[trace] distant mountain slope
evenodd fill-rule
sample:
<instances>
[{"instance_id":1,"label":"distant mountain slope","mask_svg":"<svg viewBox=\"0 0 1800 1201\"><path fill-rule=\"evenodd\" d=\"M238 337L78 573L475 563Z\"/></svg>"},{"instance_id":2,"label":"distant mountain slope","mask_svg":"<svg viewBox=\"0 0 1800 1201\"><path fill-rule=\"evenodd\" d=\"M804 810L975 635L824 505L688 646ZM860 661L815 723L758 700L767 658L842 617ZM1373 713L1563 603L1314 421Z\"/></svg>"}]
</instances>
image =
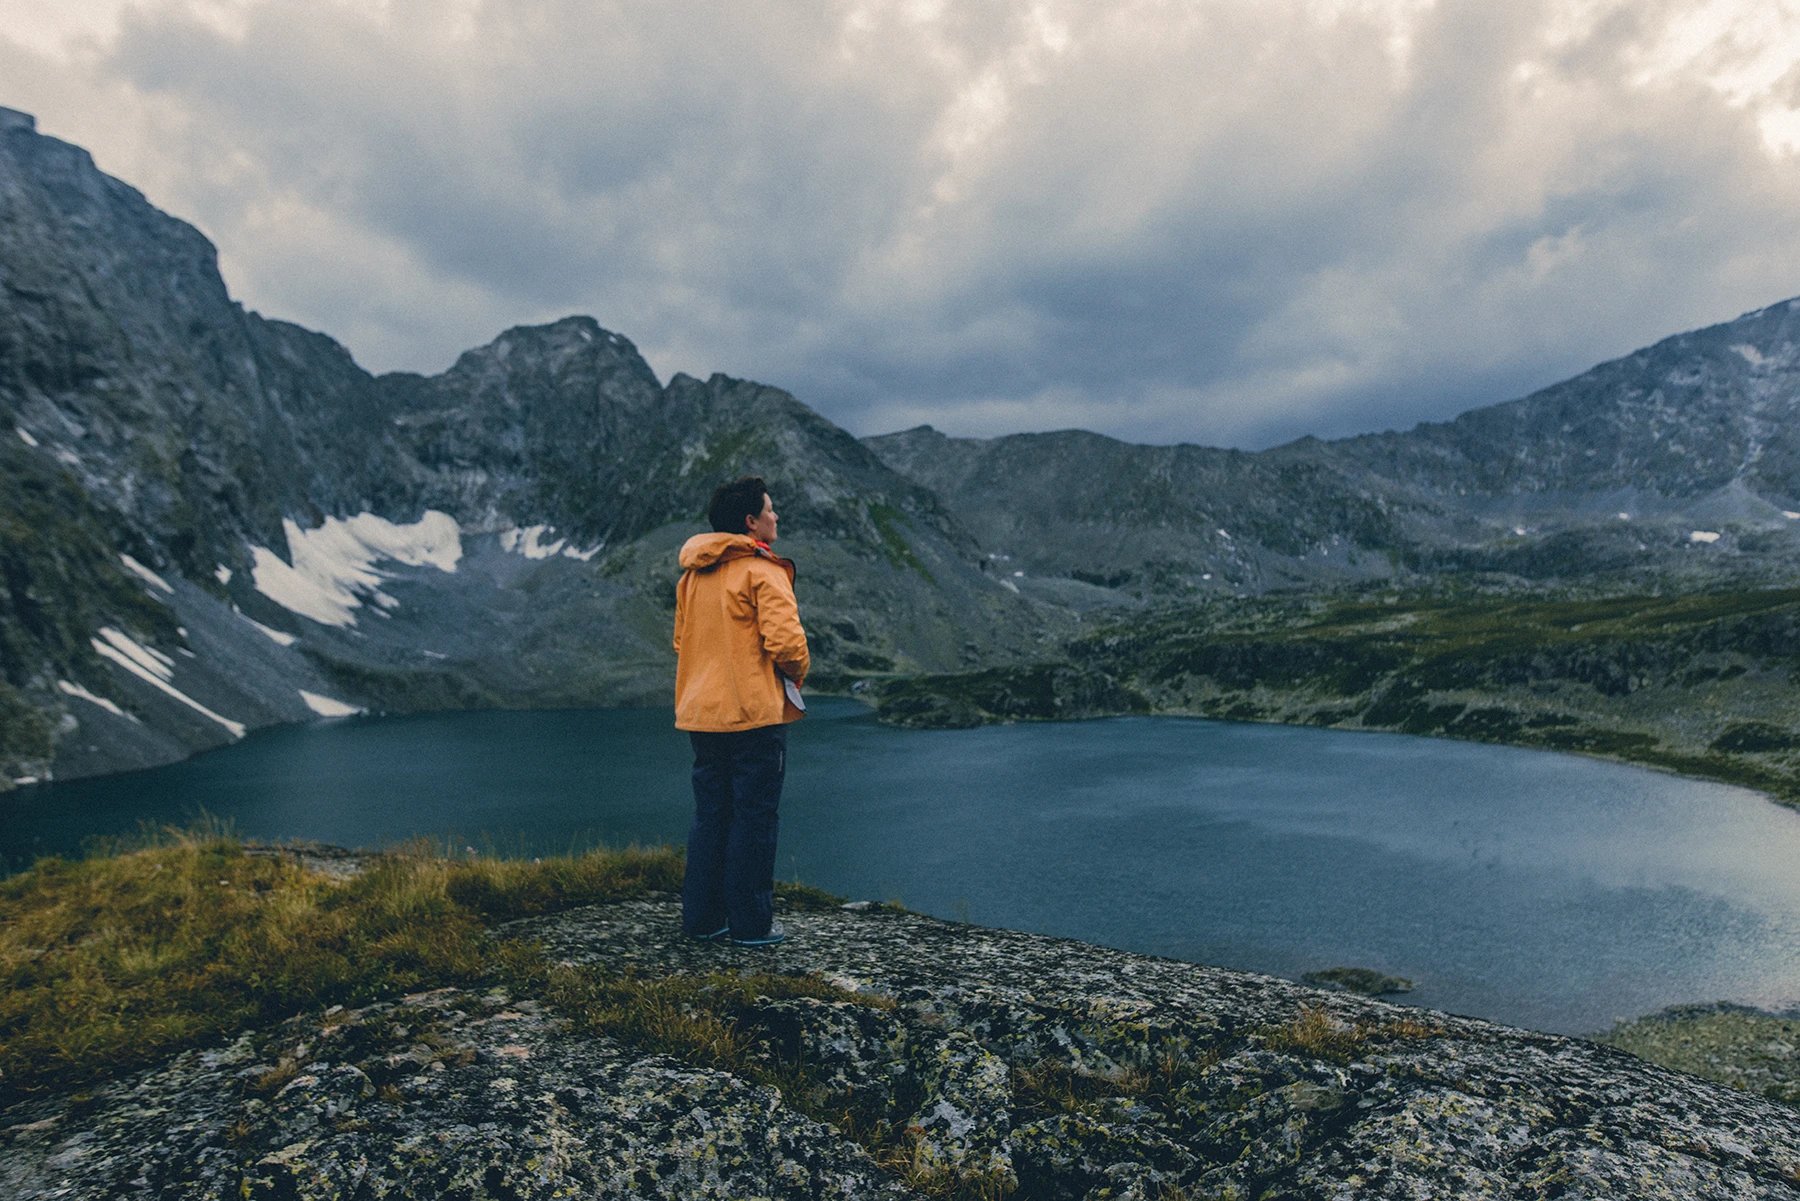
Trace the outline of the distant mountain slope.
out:
<instances>
[{"instance_id":1,"label":"distant mountain slope","mask_svg":"<svg viewBox=\"0 0 1800 1201\"><path fill-rule=\"evenodd\" d=\"M1743 511L1744 519L1766 519L1800 505L1800 301L1789 300L1713 327L1674 336L1517 401L1474 410L1448 422L1421 425L1408 433L1371 435L1331 444L1335 456L1395 482L1442 493L1503 497L1554 512L1566 509L1570 497L1601 494L1633 498L1660 509L1678 508L1731 489L1756 500Z\"/></svg>"},{"instance_id":2,"label":"distant mountain slope","mask_svg":"<svg viewBox=\"0 0 1800 1201\"><path fill-rule=\"evenodd\" d=\"M1716 571L1786 573L1800 552L1800 452L1800 312L1788 301L1711 328L1671 338L1531 396L1411 430L1326 442L1309 438L1255 454L1189 446L1136 446L1077 431L983 439L953 439L926 427L864 440L890 466L937 492L953 513L1016 572L1105 584L1111 591L1145 597L1329 583L1407 571L1474 569L1543 578L1611 571L1689 576ZM1046 594L1065 586L1039 583Z\"/></svg>"},{"instance_id":3,"label":"distant mountain slope","mask_svg":"<svg viewBox=\"0 0 1800 1201\"><path fill-rule=\"evenodd\" d=\"M436 376L367 374L331 338L245 311L228 297L208 241L96 168L85 151L37 134L30 118L0 109L0 461L0 784L166 761L268 723L360 709L661 701L669 688L673 556L720 479L750 470L766 475L785 515L783 549L801 561L800 594L824 672L959 666L996 648L1023 647L1055 620L981 572L975 544L930 494L782 391L721 376L659 383L632 343L583 316L508 331Z\"/></svg>"},{"instance_id":4,"label":"distant mountain slope","mask_svg":"<svg viewBox=\"0 0 1800 1201\"><path fill-rule=\"evenodd\" d=\"M889 465L937 492L960 521L976 534L1002 571L1022 573L1027 587L1075 599L1068 588L1049 589L1040 576L1059 577L1143 596L1216 589L1249 589L1391 573L1390 549L1407 543L1402 518L1383 494L1330 463L1192 446L1137 446L1081 431L1015 435L984 441L956 439L922 428L864 440Z\"/></svg>"}]
</instances>

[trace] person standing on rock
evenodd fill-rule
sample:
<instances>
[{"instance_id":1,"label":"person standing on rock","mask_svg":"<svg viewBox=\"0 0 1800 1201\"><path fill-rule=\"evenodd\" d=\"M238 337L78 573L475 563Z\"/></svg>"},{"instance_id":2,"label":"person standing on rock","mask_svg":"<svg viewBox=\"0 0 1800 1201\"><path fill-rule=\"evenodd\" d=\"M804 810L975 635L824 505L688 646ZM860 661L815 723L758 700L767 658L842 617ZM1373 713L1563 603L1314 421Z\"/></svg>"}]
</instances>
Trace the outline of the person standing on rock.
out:
<instances>
[{"instance_id":1,"label":"person standing on rock","mask_svg":"<svg viewBox=\"0 0 1800 1201\"><path fill-rule=\"evenodd\" d=\"M804 715L800 691L811 662L793 588L795 566L773 552L778 518L762 478L744 477L717 488L707 511L714 532L691 537L680 550L673 643L676 652L675 725L689 734L694 756L692 777L695 811L689 837L682 901L683 931L693 938L748 946L771 946L787 937L771 911L779 801L785 773L786 724Z\"/></svg>"}]
</instances>

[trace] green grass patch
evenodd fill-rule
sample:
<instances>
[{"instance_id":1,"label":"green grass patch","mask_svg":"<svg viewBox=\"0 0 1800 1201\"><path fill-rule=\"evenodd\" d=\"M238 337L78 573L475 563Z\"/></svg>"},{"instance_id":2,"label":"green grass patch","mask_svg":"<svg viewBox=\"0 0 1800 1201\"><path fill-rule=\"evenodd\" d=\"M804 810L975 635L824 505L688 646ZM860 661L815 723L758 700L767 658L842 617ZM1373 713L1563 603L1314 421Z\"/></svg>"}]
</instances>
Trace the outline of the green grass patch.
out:
<instances>
[{"instance_id":1,"label":"green grass patch","mask_svg":"<svg viewBox=\"0 0 1800 1201\"><path fill-rule=\"evenodd\" d=\"M230 837L203 833L176 835L165 845L72 862L50 858L0 884L0 1100L48 1086L77 1085L264 1021L335 1003L351 1004L431 985L471 982L491 976L497 958L477 915L449 899L449 865L415 856L383 857L355 879L336 880L288 856L251 854Z\"/></svg>"},{"instance_id":2,"label":"green grass patch","mask_svg":"<svg viewBox=\"0 0 1800 1201\"><path fill-rule=\"evenodd\" d=\"M1410 1017L1381 1022L1346 1023L1334 1017L1322 1007L1309 1005L1303 1007L1291 1021L1261 1031L1262 1042L1266 1049L1339 1063L1351 1062L1377 1049L1381 1044L1404 1040L1420 1040L1441 1036L1445 1032L1442 1027Z\"/></svg>"},{"instance_id":3,"label":"green grass patch","mask_svg":"<svg viewBox=\"0 0 1800 1201\"><path fill-rule=\"evenodd\" d=\"M797 998L844 1002L891 1009L891 999L850 992L812 975L719 972L672 976L616 975L594 968L540 963L527 979L517 980L588 1032L609 1036L640 1050L666 1053L688 1062L725 1071L780 1089L785 1099L803 1109L830 1104L807 1074L798 1048L785 1046L757 1021L757 1009L766 1002Z\"/></svg>"},{"instance_id":4,"label":"green grass patch","mask_svg":"<svg viewBox=\"0 0 1800 1201\"><path fill-rule=\"evenodd\" d=\"M473 980L487 970L475 948L479 926L452 906L441 889L398 866L385 866L343 885L282 857L251 855L225 836L181 834L165 846L76 862L48 859L0 885L0 1098L48 1086L74 1086L254 1023L318 1005L345 1003L438 980Z\"/></svg>"},{"instance_id":5,"label":"green grass patch","mask_svg":"<svg viewBox=\"0 0 1800 1201\"><path fill-rule=\"evenodd\" d=\"M1730 754L1749 753L1762 754L1783 752L1800 749L1800 738L1791 730L1758 721L1732 722L1710 745L1711 750Z\"/></svg>"},{"instance_id":6,"label":"green grass patch","mask_svg":"<svg viewBox=\"0 0 1800 1201\"><path fill-rule=\"evenodd\" d=\"M900 510L881 502L874 502L867 507L868 517L878 535L885 554L895 566L912 569L929 583L935 583L935 578L914 553L902 530L906 518Z\"/></svg>"},{"instance_id":7,"label":"green grass patch","mask_svg":"<svg viewBox=\"0 0 1800 1201\"><path fill-rule=\"evenodd\" d=\"M1705 1077L1774 1100L1800 1105L1800 1062L1794 1051L1800 1044L1800 1013L1775 1014L1738 1007L1721 1005L1680 1008L1619 1025L1599 1039L1649 1061L1673 1069Z\"/></svg>"},{"instance_id":8,"label":"green grass patch","mask_svg":"<svg viewBox=\"0 0 1800 1201\"><path fill-rule=\"evenodd\" d=\"M669 848L633 848L530 860L480 857L445 862L444 889L449 899L462 909L484 921L492 923L560 911L582 905L620 900L654 891L679 891L684 863L681 854Z\"/></svg>"},{"instance_id":9,"label":"green grass patch","mask_svg":"<svg viewBox=\"0 0 1800 1201\"><path fill-rule=\"evenodd\" d=\"M538 988L600 1032L698 1061L770 1072L766 1059L748 1056L731 1018L749 995L851 995L805 977L617 979L600 969L553 968L530 944L494 937L489 927L506 920L679 888L683 857L673 849L604 850L533 860L440 857L416 848L374 856L349 878L315 868L299 853L247 848L226 833L206 830L168 833L149 845L74 861L48 859L0 883L0 1105L40 1091L73 1089L269 1022L339 1004L352 1006L431 987L489 985ZM776 890L788 909L822 909L840 900L806 885L783 883Z\"/></svg>"}]
</instances>

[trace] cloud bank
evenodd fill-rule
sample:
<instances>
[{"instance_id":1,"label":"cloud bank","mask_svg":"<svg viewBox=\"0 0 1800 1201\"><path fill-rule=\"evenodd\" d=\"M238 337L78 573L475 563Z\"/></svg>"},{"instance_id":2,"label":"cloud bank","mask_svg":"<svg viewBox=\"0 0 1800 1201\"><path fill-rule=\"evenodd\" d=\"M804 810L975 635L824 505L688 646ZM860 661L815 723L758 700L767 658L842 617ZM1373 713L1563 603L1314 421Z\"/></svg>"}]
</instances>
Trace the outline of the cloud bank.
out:
<instances>
[{"instance_id":1,"label":"cloud bank","mask_svg":"<svg viewBox=\"0 0 1800 1201\"><path fill-rule=\"evenodd\" d=\"M0 0L0 102L25 109L215 240L232 291L252 307L332 333L371 368L435 371L507 326L584 311L637 341L660 374L726 372L779 385L858 434L928 422L962 435L1082 426L1138 441L1258 445L1407 425L1522 394L1660 337L1800 293L1800 7L1733 0L1129 0L1103 5L1040 0L974 5L912 0L793 3L482 0L115 0L49 25L21 0Z\"/></svg>"}]
</instances>

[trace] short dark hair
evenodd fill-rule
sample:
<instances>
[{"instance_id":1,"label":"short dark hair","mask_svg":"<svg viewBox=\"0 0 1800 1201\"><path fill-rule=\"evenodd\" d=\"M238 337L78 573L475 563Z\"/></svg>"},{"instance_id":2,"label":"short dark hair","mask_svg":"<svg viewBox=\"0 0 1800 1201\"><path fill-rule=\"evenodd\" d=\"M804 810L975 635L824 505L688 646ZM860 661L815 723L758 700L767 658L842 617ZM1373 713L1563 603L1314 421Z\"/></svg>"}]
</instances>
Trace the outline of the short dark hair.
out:
<instances>
[{"instance_id":1,"label":"short dark hair","mask_svg":"<svg viewBox=\"0 0 1800 1201\"><path fill-rule=\"evenodd\" d=\"M746 518L759 516L763 511L767 489L763 478L755 476L746 476L720 486L714 492L708 506L708 518L715 532L746 534Z\"/></svg>"}]
</instances>

